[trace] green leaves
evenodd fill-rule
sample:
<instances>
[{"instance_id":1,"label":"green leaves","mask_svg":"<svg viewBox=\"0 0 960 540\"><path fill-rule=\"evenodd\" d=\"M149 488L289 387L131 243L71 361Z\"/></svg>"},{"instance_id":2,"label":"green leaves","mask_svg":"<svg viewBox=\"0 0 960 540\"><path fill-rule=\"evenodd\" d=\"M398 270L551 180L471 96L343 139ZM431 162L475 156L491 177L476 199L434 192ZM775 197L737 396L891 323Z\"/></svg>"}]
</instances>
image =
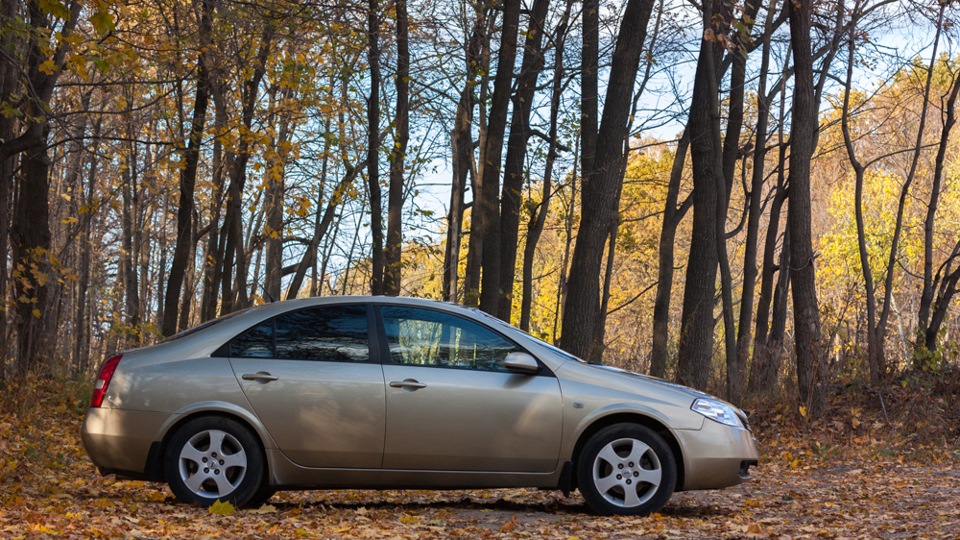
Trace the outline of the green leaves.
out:
<instances>
[{"instance_id":1,"label":"green leaves","mask_svg":"<svg viewBox=\"0 0 960 540\"><path fill-rule=\"evenodd\" d=\"M112 14L105 10L100 10L90 16L89 20L94 29L99 35L104 36L113 31L116 27L114 18Z\"/></svg>"},{"instance_id":2,"label":"green leaves","mask_svg":"<svg viewBox=\"0 0 960 540\"><path fill-rule=\"evenodd\" d=\"M62 2L58 0L38 0L37 5L42 12L59 19L69 19L71 15L70 9Z\"/></svg>"}]
</instances>

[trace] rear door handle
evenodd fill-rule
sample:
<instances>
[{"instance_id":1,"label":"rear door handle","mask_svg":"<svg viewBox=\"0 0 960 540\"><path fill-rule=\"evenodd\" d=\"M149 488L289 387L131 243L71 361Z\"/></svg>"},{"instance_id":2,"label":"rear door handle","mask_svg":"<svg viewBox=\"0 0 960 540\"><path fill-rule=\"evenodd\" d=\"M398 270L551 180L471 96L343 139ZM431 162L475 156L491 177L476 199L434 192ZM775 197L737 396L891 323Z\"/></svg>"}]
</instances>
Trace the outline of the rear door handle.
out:
<instances>
[{"instance_id":1,"label":"rear door handle","mask_svg":"<svg viewBox=\"0 0 960 540\"><path fill-rule=\"evenodd\" d=\"M389 384L390 387L397 388L403 388L413 390L425 388L427 385L418 381L414 379L406 379L402 381L391 381Z\"/></svg>"},{"instance_id":2,"label":"rear door handle","mask_svg":"<svg viewBox=\"0 0 960 540\"><path fill-rule=\"evenodd\" d=\"M267 382L274 381L279 379L279 377L263 371L253 374L245 374L240 377L244 380L251 381Z\"/></svg>"}]
</instances>

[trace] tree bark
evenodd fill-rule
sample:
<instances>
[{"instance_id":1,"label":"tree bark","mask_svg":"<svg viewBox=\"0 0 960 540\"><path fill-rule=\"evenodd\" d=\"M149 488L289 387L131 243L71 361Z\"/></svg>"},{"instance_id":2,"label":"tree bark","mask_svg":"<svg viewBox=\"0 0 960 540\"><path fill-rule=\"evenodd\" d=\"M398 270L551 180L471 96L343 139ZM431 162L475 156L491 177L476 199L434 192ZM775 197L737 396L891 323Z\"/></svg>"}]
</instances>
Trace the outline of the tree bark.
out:
<instances>
[{"instance_id":1,"label":"tree bark","mask_svg":"<svg viewBox=\"0 0 960 540\"><path fill-rule=\"evenodd\" d=\"M931 191L924 223L924 263L923 282L918 317L917 342L915 346L915 358L918 362L937 349L937 335L940 329L931 325L931 309L941 273L934 278L933 263L934 236L937 210L941 193L947 152L949 147L949 138L956 121L956 107L957 99L960 94L960 74L951 81L951 87L946 101L943 125L935 161L934 173L931 184ZM914 368L922 368L920 364Z\"/></svg>"},{"instance_id":2,"label":"tree bark","mask_svg":"<svg viewBox=\"0 0 960 540\"><path fill-rule=\"evenodd\" d=\"M519 325L522 330L530 332L531 312L533 300L533 265L537 247L546 222L553 193L553 170L557 156L557 144L559 121L559 108L562 95L564 71L564 51L573 1L567 0L565 9L557 28L554 40L556 44L554 60L550 108L550 120L548 148L542 184L542 193L540 203L535 209L531 208L523 254L521 310Z\"/></svg>"},{"instance_id":3,"label":"tree bark","mask_svg":"<svg viewBox=\"0 0 960 540\"><path fill-rule=\"evenodd\" d=\"M647 29L653 6L653 0L628 0L615 47L603 114L598 135L595 158L596 168L584 179L581 217L581 221L571 263L570 277L563 315L563 331L560 341L562 347L570 353L585 358L594 356L592 349L597 339L600 302L599 282L605 240L616 222L619 205L619 196L623 181L624 144L631 99Z\"/></svg>"},{"instance_id":4,"label":"tree bark","mask_svg":"<svg viewBox=\"0 0 960 540\"><path fill-rule=\"evenodd\" d=\"M486 24L486 17L482 9L477 9L474 14L474 21L465 49L465 75L464 84L461 90L455 118L455 126L451 134L453 179L452 177L450 208L447 219L448 224L444 260L443 289L442 293L444 301L459 301L459 269L461 241L463 234L463 220L465 208L464 194L466 190L468 179L474 170L472 124L473 124L474 90L480 58L480 51Z\"/></svg>"},{"instance_id":5,"label":"tree bark","mask_svg":"<svg viewBox=\"0 0 960 540\"><path fill-rule=\"evenodd\" d=\"M250 71L250 77L244 81L241 93L241 122L242 130L236 150L227 152L230 175L224 224L225 241L221 240L223 252L221 314L226 314L245 307L247 303L247 292L246 281L248 269L248 260L244 249L243 230L243 194L247 177L247 171L251 150L251 137L245 135L251 132L261 82L266 72L266 66L273 42L274 31L270 21L264 21L264 28L259 41L259 47L253 66L242 66Z\"/></svg>"},{"instance_id":6,"label":"tree bark","mask_svg":"<svg viewBox=\"0 0 960 540\"><path fill-rule=\"evenodd\" d=\"M496 73L485 141L481 151L483 167L481 188L472 210L482 215L480 232L483 236L481 274L480 309L492 315L496 315L500 294L500 219L498 199L500 184L501 161L511 93L519 27L520 0L504 0L502 28Z\"/></svg>"},{"instance_id":7,"label":"tree bark","mask_svg":"<svg viewBox=\"0 0 960 540\"><path fill-rule=\"evenodd\" d=\"M479 144L481 155L471 176L473 197L470 219L470 233L464 281L464 303L475 308L480 304L481 271L483 262L484 226L483 221L484 213L478 208L484 192L483 183L485 164L482 154L485 147L489 128L488 123L486 103L488 103L488 77L482 77L481 80L478 104ZM491 60L490 46L492 30L497 20L497 10L491 10L485 20L485 28L481 42L480 72L485 74L490 72ZM473 155L472 139L469 147L471 156ZM460 152L466 151L459 147Z\"/></svg>"},{"instance_id":8,"label":"tree bark","mask_svg":"<svg viewBox=\"0 0 960 540\"><path fill-rule=\"evenodd\" d=\"M808 408L812 417L817 418L822 415L825 404L825 393L822 380L824 363L824 353L816 288L816 275L811 227L810 167L818 128L817 105L814 100L813 65L810 45L812 0L795 0L787 3L791 45L795 68L795 82L791 123L791 151L789 160L790 186L788 225L790 240L791 279L794 313L795 351L800 401Z\"/></svg>"},{"instance_id":9,"label":"tree bark","mask_svg":"<svg viewBox=\"0 0 960 540\"><path fill-rule=\"evenodd\" d=\"M395 130L394 143L390 159L390 179L388 197L388 216L386 245L384 253L384 294L391 296L399 296L401 285L402 213L403 202L405 157L409 136L409 85L410 77L409 24L407 9L407 0L396 0L395 8L396 16L397 70L395 79L396 93Z\"/></svg>"},{"instance_id":10,"label":"tree bark","mask_svg":"<svg viewBox=\"0 0 960 540\"><path fill-rule=\"evenodd\" d=\"M542 45L546 16L550 0L535 0L533 6L526 35L521 70L517 80L517 89L513 97L513 112L505 160L500 212L500 268L499 295L496 316L509 323L511 316L518 247L520 212L524 176L523 169L530 132L530 117L538 78L544 66Z\"/></svg>"},{"instance_id":11,"label":"tree bark","mask_svg":"<svg viewBox=\"0 0 960 540\"><path fill-rule=\"evenodd\" d=\"M599 95L598 73L599 57L599 22L600 0L583 0L582 5L581 94L581 119L580 124L581 174L584 179L592 177L598 135L599 115L598 99Z\"/></svg>"},{"instance_id":12,"label":"tree bark","mask_svg":"<svg viewBox=\"0 0 960 540\"><path fill-rule=\"evenodd\" d=\"M685 128L678 142L670 175L661 228L658 252L658 278L653 317L653 330L650 375L662 378L666 377L668 353L670 309L674 272L674 259L675 239L677 227L692 203L692 198L686 199L682 205L678 207L678 202L685 161L690 141L689 129Z\"/></svg>"},{"instance_id":13,"label":"tree bark","mask_svg":"<svg viewBox=\"0 0 960 540\"><path fill-rule=\"evenodd\" d=\"M275 120L277 136L271 143L272 148L268 153L266 200L267 205L265 234L266 254L263 290L269 301L276 301L281 298L283 255L284 213L284 203L286 167L289 156L290 141L292 128L289 114L283 110L283 104L294 97L292 87L284 87L280 92L280 111L276 103L272 105L275 110L273 116L280 115L279 119ZM272 93L276 95L278 90L274 89Z\"/></svg>"},{"instance_id":14,"label":"tree bark","mask_svg":"<svg viewBox=\"0 0 960 540\"><path fill-rule=\"evenodd\" d=\"M718 229L725 219L724 185L718 97L719 86L717 65L722 49L717 41L702 38L695 77L689 122L691 153L693 173L693 228L685 284L679 346L677 379L681 384L705 390L710 379L714 340L714 302L720 249L726 248L717 241L723 236ZM723 31L714 24L715 6L713 0L703 2L703 25L705 37L709 31L718 34Z\"/></svg>"},{"instance_id":15,"label":"tree bark","mask_svg":"<svg viewBox=\"0 0 960 540\"><path fill-rule=\"evenodd\" d=\"M379 34L380 16L379 0L368 0L368 60L370 75L370 92L367 102L367 168L367 183L370 202L372 247L371 256L371 294L380 295L384 294L383 281L384 256L383 251L383 219L381 187L379 181L379 124L380 118L379 87L381 83Z\"/></svg>"},{"instance_id":16,"label":"tree bark","mask_svg":"<svg viewBox=\"0 0 960 540\"><path fill-rule=\"evenodd\" d=\"M58 30L36 2L29 2L26 8L32 33L27 49L23 84L30 88L25 93L31 97L24 106L25 129L20 136L0 142L0 164L20 154L21 181L14 205L9 239L12 257L13 281L13 296L16 300L17 357L16 364L20 377L41 366L48 358L47 341L53 334L53 328L46 328L45 323L50 321L48 299L57 282L51 263L51 233L49 221L49 172L48 139L50 127L49 109L54 87L63 69L82 6L79 2L71 2L68 16ZM42 49L39 41L55 30L61 37L51 57L50 51ZM52 60L53 68L42 67Z\"/></svg>"},{"instance_id":17,"label":"tree bark","mask_svg":"<svg viewBox=\"0 0 960 540\"><path fill-rule=\"evenodd\" d=\"M201 5L201 18L199 24L200 52L197 59L197 73L196 94L190 132L186 145L181 154L181 161L179 183L179 200L177 208L177 231L172 264L167 283L161 332L164 337L176 333L178 325L179 301L185 273L193 243L192 232L192 222L194 210L194 194L199 160L209 98L208 70L207 66L206 51L212 30L213 0L198 0Z\"/></svg>"},{"instance_id":18,"label":"tree bark","mask_svg":"<svg viewBox=\"0 0 960 540\"><path fill-rule=\"evenodd\" d=\"M771 99L767 97L767 79L769 74L771 37L776 0L769 4L763 33L760 71L758 76L757 97L757 120L754 142L753 167L748 202L747 234L744 248L743 277L737 339L737 360L741 368L746 368L749 358L756 283L758 271L757 262L759 235L759 227L762 210L763 191L765 180L765 166Z\"/></svg>"}]
</instances>

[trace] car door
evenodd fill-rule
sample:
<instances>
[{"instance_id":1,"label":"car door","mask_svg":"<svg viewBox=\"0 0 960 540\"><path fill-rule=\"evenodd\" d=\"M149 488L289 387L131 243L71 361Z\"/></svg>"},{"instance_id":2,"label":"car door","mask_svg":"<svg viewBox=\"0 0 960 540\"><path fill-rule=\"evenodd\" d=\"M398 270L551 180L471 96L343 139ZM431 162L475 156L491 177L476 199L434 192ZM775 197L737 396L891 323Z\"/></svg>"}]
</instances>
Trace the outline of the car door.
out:
<instances>
[{"instance_id":1,"label":"car door","mask_svg":"<svg viewBox=\"0 0 960 540\"><path fill-rule=\"evenodd\" d=\"M385 340L384 376L387 383L387 424L383 467L391 469L463 471L548 472L557 468L561 440L562 404L558 381L545 366L535 375L515 373L504 367L504 359L510 352L519 351L519 347L494 330L463 317L439 310L395 305L382 305L377 307L382 318Z\"/></svg>"},{"instance_id":2,"label":"car door","mask_svg":"<svg viewBox=\"0 0 960 540\"><path fill-rule=\"evenodd\" d=\"M307 308L285 313L250 329L230 342L230 362L247 398L258 417L286 456L293 462L306 467L379 468L384 445L385 412L385 392L382 368L371 352L371 332L373 316L366 305L332 305Z\"/></svg>"}]
</instances>

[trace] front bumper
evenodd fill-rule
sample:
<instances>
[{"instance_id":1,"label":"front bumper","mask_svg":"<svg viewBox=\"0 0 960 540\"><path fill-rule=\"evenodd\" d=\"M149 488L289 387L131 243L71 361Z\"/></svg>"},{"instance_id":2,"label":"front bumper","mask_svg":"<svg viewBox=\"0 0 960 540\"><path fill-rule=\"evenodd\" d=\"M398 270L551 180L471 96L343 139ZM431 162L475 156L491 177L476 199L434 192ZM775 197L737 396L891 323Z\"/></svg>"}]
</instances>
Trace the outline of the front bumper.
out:
<instances>
[{"instance_id":1,"label":"front bumper","mask_svg":"<svg viewBox=\"0 0 960 540\"><path fill-rule=\"evenodd\" d=\"M674 430L684 454L684 484L681 490L692 490L715 489L736 485L750 480L749 467L757 465L759 457L755 436L747 429L731 427L706 419L701 430Z\"/></svg>"}]
</instances>

